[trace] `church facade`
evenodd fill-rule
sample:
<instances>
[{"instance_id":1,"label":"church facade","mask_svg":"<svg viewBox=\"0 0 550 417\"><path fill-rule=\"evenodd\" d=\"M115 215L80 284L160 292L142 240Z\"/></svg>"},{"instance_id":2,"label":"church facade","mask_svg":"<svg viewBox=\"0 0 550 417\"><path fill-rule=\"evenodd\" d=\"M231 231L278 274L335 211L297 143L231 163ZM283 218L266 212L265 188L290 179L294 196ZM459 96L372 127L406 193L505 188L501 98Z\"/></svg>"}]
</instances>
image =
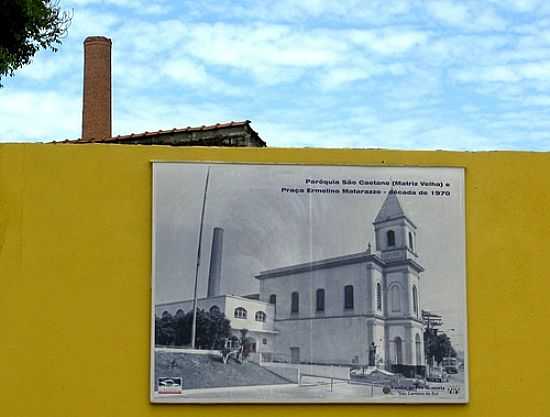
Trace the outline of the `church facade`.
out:
<instances>
[{"instance_id":1,"label":"church facade","mask_svg":"<svg viewBox=\"0 0 550 417\"><path fill-rule=\"evenodd\" d=\"M292 362L372 365L409 375L424 373L425 366L419 283L423 267L417 262L416 243L417 227L402 208L396 195L390 191L373 223L375 234L375 250L368 249L363 252L264 271L254 277L260 281L260 300L275 305L274 327L278 333L273 337L274 358Z\"/></svg>"}]
</instances>

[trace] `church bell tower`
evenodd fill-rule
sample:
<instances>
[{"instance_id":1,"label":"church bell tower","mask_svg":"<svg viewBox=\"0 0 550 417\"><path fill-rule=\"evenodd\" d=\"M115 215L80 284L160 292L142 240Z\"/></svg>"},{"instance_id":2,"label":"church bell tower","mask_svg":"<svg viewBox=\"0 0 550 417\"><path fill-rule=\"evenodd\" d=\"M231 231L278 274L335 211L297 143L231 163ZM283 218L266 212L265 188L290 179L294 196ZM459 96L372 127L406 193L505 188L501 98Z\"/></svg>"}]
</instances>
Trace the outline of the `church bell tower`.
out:
<instances>
[{"instance_id":1,"label":"church bell tower","mask_svg":"<svg viewBox=\"0 0 550 417\"><path fill-rule=\"evenodd\" d=\"M373 223L375 230L375 234L376 250L380 252L383 260L389 262L402 261L408 259L417 260L416 245L416 226L404 212L394 190L390 190L384 202Z\"/></svg>"}]
</instances>

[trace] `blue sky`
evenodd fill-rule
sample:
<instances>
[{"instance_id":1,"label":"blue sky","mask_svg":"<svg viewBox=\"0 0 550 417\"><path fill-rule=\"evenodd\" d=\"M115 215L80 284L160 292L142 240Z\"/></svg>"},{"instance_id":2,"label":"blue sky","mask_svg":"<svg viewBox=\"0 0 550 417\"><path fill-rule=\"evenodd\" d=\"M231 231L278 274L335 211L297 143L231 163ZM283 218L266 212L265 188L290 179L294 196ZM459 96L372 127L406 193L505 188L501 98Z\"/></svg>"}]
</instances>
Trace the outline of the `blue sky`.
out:
<instances>
[{"instance_id":1,"label":"blue sky","mask_svg":"<svg viewBox=\"0 0 550 417\"><path fill-rule=\"evenodd\" d=\"M32 64L17 72L15 77L3 79L4 88L0 89L0 141L45 141L79 137L81 120L82 67L82 41L88 35L106 35L113 40L113 135L248 119L270 146L357 147L472 150L501 149L550 150L550 2L534 0L435 1L319 0L240 1L112 0L60 0L62 8L75 10L68 36L58 53L39 52Z\"/></svg>"}]
</instances>

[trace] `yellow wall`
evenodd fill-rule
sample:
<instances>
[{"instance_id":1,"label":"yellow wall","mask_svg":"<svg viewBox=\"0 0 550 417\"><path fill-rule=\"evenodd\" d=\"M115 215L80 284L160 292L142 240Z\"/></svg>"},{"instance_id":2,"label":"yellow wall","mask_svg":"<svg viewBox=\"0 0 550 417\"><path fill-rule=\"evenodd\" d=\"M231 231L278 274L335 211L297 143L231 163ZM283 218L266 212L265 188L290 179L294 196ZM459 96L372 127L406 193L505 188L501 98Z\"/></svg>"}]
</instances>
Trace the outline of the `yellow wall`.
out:
<instances>
[{"instance_id":1,"label":"yellow wall","mask_svg":"<svg viewBox=\"0 0 550 417\"><path fill-rule=\"evenodd\" d=\"M0 145L0 407L1 416L133 416L254 415L269 416L300 411L303 416L337 416L343 412L367 414L376 412L378 416L550 416L550 376L548 358L550 351L550 154L494 152L490 153L412 152L368 150L229 149L102 145L20 145ZM226 406L150 405L148 399L151 224L151 160L218 160L225 161L466 166L468 283L471 399L470 405L438 406L246 406Z\"/></svg>"}]
</instances>

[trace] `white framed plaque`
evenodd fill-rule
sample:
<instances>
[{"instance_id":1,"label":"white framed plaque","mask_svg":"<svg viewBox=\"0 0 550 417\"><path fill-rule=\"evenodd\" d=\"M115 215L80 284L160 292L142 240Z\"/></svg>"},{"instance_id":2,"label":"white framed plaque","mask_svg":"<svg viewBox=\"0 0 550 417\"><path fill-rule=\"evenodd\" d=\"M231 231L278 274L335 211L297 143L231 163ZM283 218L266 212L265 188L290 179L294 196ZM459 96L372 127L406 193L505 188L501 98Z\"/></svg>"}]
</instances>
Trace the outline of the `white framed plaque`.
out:
<instances>
[{"instance_id":1,"label":"white framed plaque","mask_svg":"<svg viewBox=\"0 0 550 417\"><path fill-rule=\"evenodd\" d=\"M464 168L437 167L319 166L308 165L154 162L153 167L153 256L151 366L151 402L183 403L466 403L468 399Z\"/></svg>"}]
</instances>

